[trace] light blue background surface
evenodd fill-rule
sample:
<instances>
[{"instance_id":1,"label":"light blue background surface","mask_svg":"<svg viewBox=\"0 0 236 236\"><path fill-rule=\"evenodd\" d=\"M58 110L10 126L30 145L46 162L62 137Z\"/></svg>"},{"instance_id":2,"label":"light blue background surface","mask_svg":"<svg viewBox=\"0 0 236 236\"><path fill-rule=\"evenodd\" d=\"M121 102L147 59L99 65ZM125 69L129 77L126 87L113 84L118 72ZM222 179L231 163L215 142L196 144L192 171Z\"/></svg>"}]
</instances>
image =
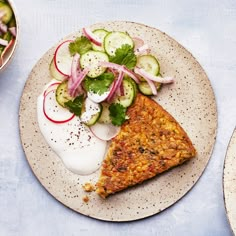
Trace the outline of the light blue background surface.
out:
<instances>
[{"instance_id":1,"label":"light blue background surface","mask_svg":"<svg viewBox=\"0 0 236 236\"><path fill-rule=\"evenodd\" d=\"M18 235L22 236L41 235L109 235L113 236L118 235L136 236L143 235L165 235L219 236L232 234L228 223L224 207L222 184L223 163L228 143L236 122L236 94L235 90L236 70L236 0L200 0L196 1L184 0L174 1L162 0L158 1L150 0L116 0L112 1L44 0L39 1L25 0L15 0L20 22L20 41L17 51L13 60L6 70L0 73L0 236ZM219 119L217 139L212 157L203 175L195 186L184 198L168 209L159 214L140 221L125 223L112 223L95 220L76 213L56 201L38 182L32 172L26 160L21 146L18 127L18 111L22 89L33 66L44 53L60 39L70 33L84 26L108 20L127 20L143 23L158 28L173 37L190 51L202 65L209 77L216 95Z\"/></svg>"}]
</instances>

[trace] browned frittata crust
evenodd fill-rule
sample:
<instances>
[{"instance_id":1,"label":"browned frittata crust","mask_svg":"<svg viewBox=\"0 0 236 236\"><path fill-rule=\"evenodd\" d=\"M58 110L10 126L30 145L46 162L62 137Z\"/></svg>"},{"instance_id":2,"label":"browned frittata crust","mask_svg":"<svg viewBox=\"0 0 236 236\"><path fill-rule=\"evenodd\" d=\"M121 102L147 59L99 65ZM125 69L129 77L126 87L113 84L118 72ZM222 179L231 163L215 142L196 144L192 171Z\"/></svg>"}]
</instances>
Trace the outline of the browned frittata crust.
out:
<instances>
[{"instance_id":1,"label":"browned frittata crust","mask_svg":"<svg viewBox=\"0 0 236 236\"><path fill-rule=\"evenodd\" d=\"M128 109L127 114L129 118L122 126L120 132L112 141L102 165L100 177L96 185L96 191L103 199L109 195L140 183L155 176L160 173L183 163L196 155L196 151L189 138L183 129L174 118L157 103L153 100L145 96L138 94L134 104Z\"/></svg>"}]
</instances>

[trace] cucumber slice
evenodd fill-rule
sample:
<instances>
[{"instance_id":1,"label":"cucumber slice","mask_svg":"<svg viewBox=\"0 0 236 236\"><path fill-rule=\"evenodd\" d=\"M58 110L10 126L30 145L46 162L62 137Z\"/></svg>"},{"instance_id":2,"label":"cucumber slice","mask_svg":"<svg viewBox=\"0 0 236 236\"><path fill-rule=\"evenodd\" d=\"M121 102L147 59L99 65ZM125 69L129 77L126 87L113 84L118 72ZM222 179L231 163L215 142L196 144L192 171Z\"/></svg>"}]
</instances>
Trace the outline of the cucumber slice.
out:
<instances>
[{"instance_id":1,"label":"cucumber slice","mask_svg":"<svg viewBox=\"0 0 236 236\"><path fill-rule=\"evenodd\" d=\"M137 58L137 62L136 66L143 69L147 72L153 75L158 75L160 71L160 66L156 58L152 55L142 55ZM144 79L143 80L144 82Z\"/></svg>"},{"instance_id":2,"label":"cucumber slice","mask_svg":"<svg viewBox=\"0 0 236 236\"><path fill-rule=\"evenodd\" d=\"M4 13L3 14L3 18L2 16L1 20L3 23L8 24L8 22L12 19L13 13L13 12L11 8L7 3L1 2L0 3L0 12Z\"/></svg>"},{"instance_id":3,"label":"cucumber slice","mask_svg":"<svg viewBox=\"0 0 236 236\"><path fill-rule=\"evenodd\" d=\"M87 75L92 78L95 78L104 73L106 69L105 67L99 66L99 62L103 61L108 62L109 60L108 56L107 54L103 52L95 51L90 50L81 56L80 60L80 64L82 68L90 68L90 70Z\"/></svg>"},{"instance_id":4,"label":"cucumber slice","mask_svg":"<svg viewBox=\"0 0 236 236\"><path fill-rule=\"evenodd\" d=\"M73 100L73 98L69 95L68 90L68 83L69 82L65 81L63 82L57 87L55 97L56 95L56 100L60 106L65 107L65 103L69 101L69 100Z\"/></svg>"},{"instance_id":5,"label":"cucumber slice","mask_svg":"<svg viewBox=\"0 0 236 236\"><path fill-rule=\"evenodd\" d=\"M142 94L150 96L153 95L152 91L148 83L146 82L140 82L138 85L139 90ZM158 92L161 88L162 86L162 85L161 83L155 82L154 83L156 87Z\"/></svg>"},{"instance_id":6,"label":"cucumber slice","mask_svg":"<svg viewBox=\"0 0 236 236\"><path fill-rule=\"evenodd\" d=\"M109 32L103 29L97 29L93 31L93 33L99 40L103 42L105 37ZM105 51L103 44L102 46L97 46L96 44L92 43L92 49L96 51L106 52Z\"/></svg>"},{"instance_id":7,"label":"cucumber slice","mask_svg":"<svg viewBox=\"0 0 236 236\"><path fill-rule=\"evenodd\" d=\"M128 107L133 103L135 96L135 94L136 92L132 82L129 79L125 78L124 78L122 82L123 84L124 92L124 96L116 95L112 101L112 103L118 103L122 105L124 107Z\"/></svg>"},{"instance_id":8,"label":"cucumber slice","mask_svg":"<svg viewBox=\"0 0 236 236\"><path fill-rule=\"evenodd\" d=\"M82 113L80 118L82 122L88 126L91 126L95 124L99 119L101 115L102 111L103 108L101 104L95 103L89 99L87 97L84 103L84 106L82 110Z\"/></svg>"},{"instance_id":9,"label":"cucumber slice","mask_svg":"<svg viewBox=\"0 0 236 236\"><path fill-rule=\"evenodd\" d=\"M134 47L134 43L132 39L127 33L123 32L115 31L116 32L112 32L108 33L104 39L104 47L107 54L111 56L115 55L116 49L121 48L122 45L127 44L131 46L132 49Z\"/></svg>"},{"instance_id":10,"label":"cucumber slice","mask_svg":"<svg viewBox=\"0 0 236 236\"><path fill-rule=\"evenodd\" d=\"M102 112L100 117L98 121L98 122L108 124L106 123L111 123L110 113L109 108L110 104L108 103L103 102L101 105L102 105Z\"/></svg>"}]
</instances>

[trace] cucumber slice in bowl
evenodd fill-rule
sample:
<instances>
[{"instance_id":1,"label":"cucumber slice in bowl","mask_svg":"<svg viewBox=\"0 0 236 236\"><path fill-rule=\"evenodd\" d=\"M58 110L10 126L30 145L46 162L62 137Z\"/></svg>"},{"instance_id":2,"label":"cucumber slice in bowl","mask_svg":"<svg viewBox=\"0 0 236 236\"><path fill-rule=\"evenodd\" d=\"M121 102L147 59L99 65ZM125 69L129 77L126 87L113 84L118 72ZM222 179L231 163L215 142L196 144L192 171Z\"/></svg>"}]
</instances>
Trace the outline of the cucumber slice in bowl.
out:
<instances>
[{"instance_id":1,"label":"cucumber slice in bowl","mask_svg":"<svg viewBox=\"0 0 236 236\"><path fill-rule=\"evenodd\" d=\"M97 51L93 51L91 50L81 55L80 62L81 68L89 68L89 71L87 75L88 76L91 78L95 78L104 73L106 69L106 67L103 67L98 64L101 62L108 62L109 60L108 56L106 53Z\"/></svg>"},{"instance_id":2,"label":"cucumber slice in bowl","mask_svg":"<svg viewBox=\"0 0 236 236\"><path fill-rule=\"evenodd\" d=\"M3 2L0 1L0 12L1 12L3 16L2 16L1 20L4 24L8 24L12 18L13 14L13 12L11 8L7 3Z\"/></svg>"},{"instance_id":3,"label":"cucumber slice in bowl","mask_svg":"<svg viewBox=\"0 0 236 236\"><path fill-rule=\"evenodd\" d=\"M126 44L130 45L131 48L134 48L134 43L132 39L127 33L123 32L115 31L116 32L111 32L107 34L107 35L104 39L104 46L105 50L109 56L111 56L115 55L116 49L121 48L122 45Z\"/></svg>"}]
</instances>

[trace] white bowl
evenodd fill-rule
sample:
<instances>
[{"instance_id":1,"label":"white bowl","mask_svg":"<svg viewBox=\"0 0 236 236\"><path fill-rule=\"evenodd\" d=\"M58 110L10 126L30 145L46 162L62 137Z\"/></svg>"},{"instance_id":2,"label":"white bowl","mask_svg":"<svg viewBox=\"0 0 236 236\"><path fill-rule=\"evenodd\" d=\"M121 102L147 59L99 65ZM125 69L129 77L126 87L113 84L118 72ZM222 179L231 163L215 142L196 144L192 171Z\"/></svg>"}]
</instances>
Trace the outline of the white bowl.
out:
<instances>
[{"instance_id":1,"label":"white bowl","mask_svg":"<svg viewBox=\"0 0 236 236\"><path fill-rule=\"evenodd\" d=\"M16 13L16 9L14 4L12 0L8 0L8 3L11 7L13 11L15 17L16 25L16 36L14 41L13 44L7 51L3 58L2 65L0 61L0 72L7 66L13 57L14 53L16 49L17 43L18 45L19 31L19 23L18 18Z\"/></svg>"}]
</instances>

